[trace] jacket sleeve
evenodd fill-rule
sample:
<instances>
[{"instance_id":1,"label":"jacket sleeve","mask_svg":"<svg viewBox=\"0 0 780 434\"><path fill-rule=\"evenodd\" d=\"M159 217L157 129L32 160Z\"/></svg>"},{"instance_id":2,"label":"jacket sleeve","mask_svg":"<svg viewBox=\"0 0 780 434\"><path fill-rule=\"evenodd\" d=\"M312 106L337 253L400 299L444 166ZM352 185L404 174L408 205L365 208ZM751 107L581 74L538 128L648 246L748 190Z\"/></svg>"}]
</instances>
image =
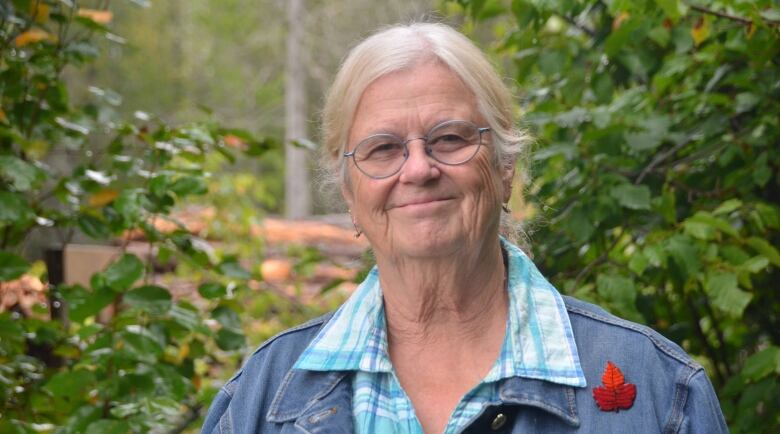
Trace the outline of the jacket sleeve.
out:
<instances>
[{"instance_id":1,"label":"jacket sleeve","mask_svg":"<svg viewBox=\"0 0 780 434\"><path fill-rule=\"evenodd\" d=\"M223 388L222 388L212 402L201 429L201 434L222 434L222 431L220 427L220 421L223 415L230 417L227 411L232 398L232 396Z\"/></svg>"},{"instance_id":2,"label":"jacket sleeve","mask_svg":"<svg viewBox=\"0 0 780 434\"><path fill-rule=\"evenodd\" d=\"M713 388L704 370L700 369L693 377L689 384L689 392L686 403L685 417L686 421L685 426L682 432L689 434L720 434L729 432L717 397Z\"/></svg>"}]
</instances>

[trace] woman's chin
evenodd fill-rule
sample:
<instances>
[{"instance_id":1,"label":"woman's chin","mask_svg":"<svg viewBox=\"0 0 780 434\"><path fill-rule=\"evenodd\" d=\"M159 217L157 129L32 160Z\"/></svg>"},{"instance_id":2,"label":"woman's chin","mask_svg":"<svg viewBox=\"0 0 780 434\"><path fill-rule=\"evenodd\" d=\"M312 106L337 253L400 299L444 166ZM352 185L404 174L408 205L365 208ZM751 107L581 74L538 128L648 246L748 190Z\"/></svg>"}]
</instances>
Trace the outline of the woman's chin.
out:
<instances>
[{"instance_id":1,"label":"woman's chin","mask_svg":"<svg viewBox=\"0 0 780 434\"><path fill-rule=\"evenodd\" d=\"M408 228L403 234L399 234L391 244L393 250L392 255L397 256L422 259L423 258L450 257L465 247L465 238L449 231L443 231L424 227L422 228Z\"/></svg>"}]
</instances>

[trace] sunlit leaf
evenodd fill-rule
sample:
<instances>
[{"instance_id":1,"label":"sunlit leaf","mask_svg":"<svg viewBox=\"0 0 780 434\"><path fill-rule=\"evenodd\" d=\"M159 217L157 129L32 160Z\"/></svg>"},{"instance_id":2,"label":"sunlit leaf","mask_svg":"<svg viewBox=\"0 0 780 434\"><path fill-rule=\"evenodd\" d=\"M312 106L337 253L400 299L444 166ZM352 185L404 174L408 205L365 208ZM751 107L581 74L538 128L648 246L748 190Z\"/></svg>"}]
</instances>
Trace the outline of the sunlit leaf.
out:
<instances>
[{"instance_id":1,"label":"sunlit leaf","mask_svg":"<svg viewBox=\"0 0 780 434\"><path fill-rule=\"evenodd\" d=\"M90 196L87 202L91 207L99 208L104 206L114 201L119 195L119 191L114 189L106 188L108 189L103 189L91 195Z\"/></svg>"},{"instance_id":2,"label":"sunlit leaf","mask_svg":"<svg viewBox=\"0 0 780 434\"><path fill-rule=\"evenodd\" d=\"M78 11L78 16L87 18L97 23L102 24L107 24L111 22L113 18L113 13L109 10L88 9L84 8L80 8Z\"/></svg>"},{"instance_id":3,"label":"sunlit leaf","mask_svg":"<svg viewBox=\"0 0 780 434\"><path fill-rule=\"evenodd\" d=\"M55 35L50 34L44 30L39 28L32 28L15 37L14 42L16 46L21 48L34 43L44 41L56 42L57 39Z\"/></svg>"}]
</instances>

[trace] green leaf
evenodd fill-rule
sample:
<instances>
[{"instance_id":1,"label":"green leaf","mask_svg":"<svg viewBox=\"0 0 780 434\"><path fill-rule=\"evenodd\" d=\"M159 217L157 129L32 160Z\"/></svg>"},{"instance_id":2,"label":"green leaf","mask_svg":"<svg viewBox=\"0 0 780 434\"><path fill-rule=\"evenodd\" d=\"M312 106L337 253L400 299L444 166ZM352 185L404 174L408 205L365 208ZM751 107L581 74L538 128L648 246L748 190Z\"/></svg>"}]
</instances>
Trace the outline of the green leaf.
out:
<instances>
[{"instance_id":1,"label":"green leaf","mask_svg":"<svg viewBox=\"0 0 780 434\"><path fill-rule=\"evenodd\" d=\"M100 419L90 424L87 428L85 434L127 434L132 433L128 422L122 420L104 419Z\"/></svg>"},{"instance_id":2,"label":"green leaf","mask_svg":"<svg viewBox=\"0 0 780 434\"><path fill-rule=\"evenodd\" d=\"M746 360L741 373L745 378L751 381L757 381L771 374L780 374L780 348L776 346L770 346L752 355Z\"/></svg>"},{"instance_id":3,"label":"green leaf","mask_svg":"<svg viewBox=\"0 0 780 434\"><path fill-rule=\"evenodd\" d=\"M202 283L198 288L198 291L201 296L208 299L213 299L222 297L226 295L227 291L225 286L221 284L213 282Z\"/></svg>"},{"instance_id":4,"label":"green leaf","mask_svg":"<svg viewBox=\"0 0 780 434\"><path fill-rule=\"evenodd\" d=\"M73 322L79 323L83 322L86 318L96 315L104 308L113 302L116 296L114 292L106 288L99 288L93 291L89 291L80 285L76 285L69 287L65 287L61 289L61 293L67 305L68 318Z\"/></svg>"},{"instance_id":5,"label":"green leaf","mask_svg":"<svg viewBox=\"0 0 780 434\"><path fill-rule=\"evenodd\" d=\"M151 333L149 329L139 326L129 326L126 330L118 334L117 337L122 343L122 348L128 351L136 360L151 364L157 363L158 357L162 355L163 347L155 335Z\"/></svg>"},{"instance_id":6,"label":"green leaf","mask_svg":"<svg viewBox=\"0 0 780 434\"><path fill-rule=\"evenodd\" d=\"M168 311L172 304L172 298L170 292L166 289L162 287L153 285L146 285L128 291L123 297L124 302L133 307L156 314L164 313Z\"/></svg>"},{"instance_id":7,"label":"green leaf","mask_svg":"<svg viewBox=\"0 0 780 434\"><path fill-rule=\"evenodd\" d=\"M0 191L0 224L12 224L17 226L26 224L34 218L34 212L23 198L19 194L6 191Z\"/></svg>"},{"instance_id":8,"label":"green leaf","mask_svg":"<svg viewBox=\"0 0 780 434\"><path fill-rule=\"evenodd\" d=\"M128 189L122 191L112 205L115 210L130 224L134 224L140 220L142 207L141 202L142 196L141 191L134 189Z\"/></svg>"},{"instance_id":9,"label":"green leaf","mask_svg":"<svg viewBox=\"0 0 780 434\"><path fill-rule=\"evenodd\" d=\"M729 235L734 236L738 236L738 231L728 222L705 211L700 211L684 221L684 224L702 225L710 227L714 230L718 230Z\"/></svg>"},{"instance_id":10,"label":"green leaf","mask_svg":"<svg viewBox=\"0 0 780 434\"><path fill-rule=\"evenodd\" d=\"M629 260L628 266L632 271L638 275L642 275L647 268L650 264L649 260L645 256L642 252L637 250L631 256Z\"/></svg>"},{"instance_id":11,"label":"green leaf","mask_svg":"<svg viewBox=\"0 0 780 434\"><path fill-rule=\"evenodd\" d=\"M645 210L650 209L650 191L648 187L643 185L622 184L614 187L610 190L610 195L618 201L624 207L635 210Z\"/></svg>"},{"instance_id":12,"label":"green leaf","mask_svg":"<svg viewBox=\"0 0 780 434\"><path fill-rule=\"evenodd\" d=\"M742 206L742 201L738 199L730 199L725 201L715 209L712 213L714 215L727 214L738 209Z\"/></svg>"},{"instance_id":13,"label":"green leaf","mask_svg":"<svg viewBox=\"0 0 780 434\"><path fill-rule=\"evenodd\" d=\"M776 266L780 266L780 252L774 247L765 240L761 238L755 237L751 237L746 241L748 245L768 259L772 264Z\"/></svg>"},{"instance_id":14,"label":"green leaf","mask_svg":"<svg viewBox=\"0 0 780 434\"><path fill-rule=\"evenodd\" d=\"M251 277L250 273L243 268L238 262L235 258L228 258L218 265L217 270L222 274L227 277L245 280Z\"/></svg>"},{"instance_id":15,"label":"green leaf","mask_svg":"<svg viewBox=\"0 0 780 434\"><path fill-rule=\"evenodd\" d=\"M11 183L14 190L24 192L36 187L46 179L46 173L37 167L29 163L14 156L9 156L0 156L0 175Z\"/></svg>"},{"instance_id":16,"label":"green leaf","mask_svg":"<svg viewBox=\"0 0 780 434\"><path fill-rule=\"evenodd\" d=\"M744 113L752 109L761 101L760 97L752 93L745 92L740 94L736 95L735 106L735 110L736 114Z\"/></svg>"},{"instance_id":17,"label":"green leaf","mask_svg":"<svg viewBox=\"0 0 780 434\"><path fill-rule=\"evenodd\" d=\"M79 433L85 432L88 425L100 418L102 412L100 408L87 404L79 408L71 414L61 428L62 434ZM58 434L61 432L58 429Z\"/></svg>"},{"instance_id":18,"label":"green leaf","mask_svg":"<svg viewBox=\"0 0 780 434\"><path fill-rule=\"evenodd\" d=\"M681 235L676 235L665 241L666 248L665 251L669 254L675 267L673 270L679 272L679 277L683 280L696 275L701 267L698 251L695 246L693 240L687 236Z\"/></svg>"},{"instance_id":19,"label":"green leaf","mask_svg":"<svg viewBox=\"0 0 780 434\"><path fill-rule=\"evenodd\" d=\"M683 225L685 233L699 239L708 240L715 238L716 232L715 228L708 224L688 219L682 223Z\"/></svg>"},{"instance_id":20,"label":"green leaf","mask_svg":"<svg viewBox=\"0 0 780 434\"><path fill-rule=\"evenodd\" d=\"M665 15L675 22L683 15L686 13L686 9L683 3L679 0L655 0L659 7L663 10Z\"/></svg>"},{"instance_id":21,"label":"green leaf","mask_svg":"<svg viewBox=\"0 0 780 434\"><path fill-rule=\"evenodd\" d=\"M88 214L82 214L78 216L77 224L84 233L91 238L99 240L104 240L109 238L111 234L111 230L104 220L95 216Z\"/></svg>"},{"instance_id":22,"label":"green leaf","mask_svg":"<svg viewBox=\"0 0 780 434\"><path fill-rule=\"evenodd\" d=\"M714 307L728 314L734 318L739 318L753 297L753 295L738 288L738 282L736 274L725 272L715 271L709 273L706 280L705 289Z\"/></svg>"},{"instance_id":23,"label":"green leaf","mask_svg":"<svg viewBox=\"0 0 780 434\"><path fill-rule=\"evenodd\" d=\"M227 328L221 328L216 335L216 342L220 349L227 351L231 351L241 349L245 344L245 336L240 332L236 330Z\"/></svg>"},{"instance_id":24,"label":"green leaf","mask_svg":"<svg viewBox=\"0 0 780 434\"><path fill-rule=\"evenodd\" d=\"M105 284L111 289L118 292L126 291L133 283L142 277L144 270L144 265L136 255L125 253L119 260L108 267L102 274L105 280Z\"/></svg>"},{"instance_id":25,"label":"green leaf","mask_svg":"<svg viewBox=\"0 0 780 434\"><path fill-rule=\"evenodd\" d=\"M651 132L640 132L636 133L625 133L624 137L629 147L636 151L643 151L657 148L661 144L662 136Z\"/></svg>"},{"instance_id":26,"label":"green leaf","mask_svg":"<svg viewBox=\"0 0 780 434\"><path fill-rule=\"evenodd\" d=\"M241 324L238 315L234 310L227 306L222 305L215 308L212 312L212 317L222 325L223 327L235 329L241 329Z\"/></svg>"},{"instance_id":27,"label":"green leaf","mask_svg":"<svg viewBox=\"0 0 780 434\"><path fill-rule=\"evenodd\" d=\"M204 179L200 177L188 176L178 177L173 183L170 184L170 190L180 197L188 195L201 195L206 193L208 189Z\"/></svg>"},{"instance_id":28,"label":"green leaf","mask_svg":"<svg viewBox=\"0 0 780 434\"><path fill-rule=\"evenodd\" d=\"M629 317L634 318L638 315L635 304L637 295L636 286L633 279L623 276L617 275L599 274L596 282L598 294L606 300L610 304L614 306L619 310L618 314Z\"/></svg>"},{"instance_id":29,"label":"green leaf","mask_svg":"<svg viewBox=\"0 0 780 434\"><path fill-rule=\"evenodd\" d=\"M57 398L69 399L77 399L83 394L86 389L90 387L95 380L94 374L88 370L80 369L82 370L66 371L55 374L46 382L43 388Z\"/></svg>"},{"instance_id":30,"label":"green leaf","mask_svg":"<svg viewBox=\"0 0 780 434\"><path fill-rule=\"evenodd\" d=\"M179 302L171 308L168 314L173 322L187 330L194 331L201 329L203 325L198 312L196 309L185 303Z\"/></svg>"},{"instance_id":31,"label":"green leaf","mask_svg":"<svg viewBox=\"0 0 780 434\"><path fill-rule=\"evenodd\" d=\"M765 257L760 255L751 258L746 261L739 267L751 273L757 273L764 269L769 265L769 260Z\"/></svg>"},{"instance_id":32,"label":"green leaf","mask_svg":"<svg viewBox=\"0 0 780 434\"><path fill-rule=\"evenodd\" d=\"M12 253L0 251L0 281L3 282L13 280L19 277L29 269L30 265L26 260L19 256Z\"/></svg>"}]
</instances>

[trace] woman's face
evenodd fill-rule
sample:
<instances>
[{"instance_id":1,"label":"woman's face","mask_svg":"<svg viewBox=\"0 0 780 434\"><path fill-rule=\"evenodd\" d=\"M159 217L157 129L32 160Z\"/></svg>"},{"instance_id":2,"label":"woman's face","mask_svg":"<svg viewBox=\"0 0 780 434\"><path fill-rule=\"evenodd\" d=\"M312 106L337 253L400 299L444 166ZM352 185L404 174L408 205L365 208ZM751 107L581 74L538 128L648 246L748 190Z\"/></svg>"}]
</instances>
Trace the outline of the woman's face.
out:
<instances>
[{"instance_id":1,"label":"woman's face","mask_svg":"<svg viewBox=\"0 0 780 434\"><path fill-rule=\"evenodd\" d=\"M453 255L457 250L476 246L484 240L497 235L501 203L509 198L512 170L502 174L493 163L489 132L482 135L483 144L474 158L463 165L451 166L437 162L425 153L423 140L413 140L408 143L409 157L399 172L385 179L372 179L358 170L352 161L348 161L349 179L342 191L357 224L363 231L377 254L398 257L416 258ZM449 120L465 120L482 127L488 126L477 109L475 96L450 69L437 61L427 61L407 70L392 73L375 80L362 95L349 133L348 152L365 137L381 133L390 133L402 138L410 139L424 136L436 125Z\"/></svg>"}]
</instances>

